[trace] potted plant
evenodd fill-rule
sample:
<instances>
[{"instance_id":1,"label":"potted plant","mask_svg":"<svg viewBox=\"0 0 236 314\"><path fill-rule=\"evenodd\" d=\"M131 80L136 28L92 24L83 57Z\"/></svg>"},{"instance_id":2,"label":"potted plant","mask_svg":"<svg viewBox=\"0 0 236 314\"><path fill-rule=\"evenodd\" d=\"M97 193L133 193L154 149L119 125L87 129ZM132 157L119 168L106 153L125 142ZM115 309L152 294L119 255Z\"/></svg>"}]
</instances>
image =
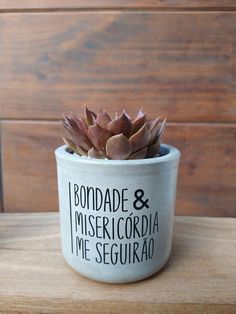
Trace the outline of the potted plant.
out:
<instances>
[{"instance_id":1,"label":"potted plant","mask_svg":"<svg viewBox=\"0 0 236 314\"><path fill-rule=\"evenodd\" d=\"M86 107L84 120L74 113L69 113L64 116L62 123L67 134L64 140L66 144L55 150L57 165L62 248L64 257L70 266L84 276L100 281L114 283L122 283L140 280L150 276L162 268L167 261L171 251L171 246L174 210L178 167L180 152L170 145L160 144L165 125L165 120L160 123L160 118L148 120L144 111L140 110L135 118L131 119L125 111L113 119L104 111L100 110L97 115Z\"/></svg>"}]
</instances>

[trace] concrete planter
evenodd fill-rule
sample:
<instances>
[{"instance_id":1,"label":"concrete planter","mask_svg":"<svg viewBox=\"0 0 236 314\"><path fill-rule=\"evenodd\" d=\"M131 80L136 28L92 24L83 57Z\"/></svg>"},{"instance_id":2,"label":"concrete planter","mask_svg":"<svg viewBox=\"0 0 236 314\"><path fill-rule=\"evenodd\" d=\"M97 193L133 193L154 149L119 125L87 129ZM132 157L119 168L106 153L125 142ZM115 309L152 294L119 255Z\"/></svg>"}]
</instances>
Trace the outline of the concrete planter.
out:
<instances>
[{"instance_id":1,"label":"concrete planter","mask_svg":"<svg viewBox=\"0 0 236 314\"><path fill-rule=\"evenodd\" d=\"M64 257L70 266L84 276L100 281L114 283L122 283L140 280L150 276L162 268L168 259L171 249L174 210L178 167L180 152L174 147L165 144L161 145L162 157L138 160L129 160L121 161L92 159L71 154L66 151L66 146L59 147L55 152L57 163L62 250Z\"/></svg>"}]
</instances>

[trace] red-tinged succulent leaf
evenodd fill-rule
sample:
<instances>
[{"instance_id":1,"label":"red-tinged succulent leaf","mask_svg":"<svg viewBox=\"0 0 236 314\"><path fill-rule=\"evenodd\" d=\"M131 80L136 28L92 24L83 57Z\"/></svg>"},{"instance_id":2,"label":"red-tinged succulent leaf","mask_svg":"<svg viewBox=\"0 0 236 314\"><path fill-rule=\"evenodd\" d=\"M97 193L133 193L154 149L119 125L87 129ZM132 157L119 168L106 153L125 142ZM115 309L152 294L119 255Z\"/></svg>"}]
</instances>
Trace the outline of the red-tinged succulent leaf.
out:
<instances>
[{"instance_id":1,"label":"red-tinged succulent leaf","mask_svg":"<svg viewBox=\"0 0 236 314\"><path fill-rule=\"evenodd\" d=\"M166 117L163 121L161 126L159 130L158 131L158 138L161 138L164 132L166 123Z\"/></svg>"},{"instance_id":2,"label":"red-tinged succulent leaf","mask_svg":"<svg viewBox=\"0 0 236 314\"><path fill-rule=\"evenodd\" d=\"M140 109L137 115L133 121L131 121L132 123L132 134L136 133L145 123L146 121L146 113L141 109Z\"/></svg>"},{"instance_id":3,"label":"red-tinged succulent leaf","mask_svg":"<svg viewBox=\"0 0 236 314\"><path fill-rule=\"evenodd\" d=\"M66 115L64 115L64 120L61 121L68 134L70 138L76 145L80 146L83 150L87 151L90 149L92 145L87 135L87 127L84 121L77 116L73 113L69 113Z\"/></svg>"},{"instance_id":4,"label":"red-tinged succulent leaf","mask_svg":"<svg viewBox=\"0 0 236 314\"><path fill-rule=\"evenodd\" d=\"M65 129L73 129L71 127L65 119L64 120L60 120L60 122Z\"/></svg>"},{"instance_id":5,"label":"red-tinged succulent leaf","mask_svg":"<svg viewBox=\"0 0 236 314\"><path fill-rule=\"evenodd\" d=\"M119 117L117 114L114 120L107 114L105 110L100 110L97 116L93 111L92 111L85 107L85 119L82 119L72 111L64 115L64 119L61 121L64 128L68 135L65 141L70 150L80 155L86 156L88 155L92 158L106 158L106 152L109 159L140 159L151 157L159 156L160 144L165 127L166 120L159 124L159 118L147 121L146 114L141 108L132 122L125 110Z\"/></svg>"},{"instance_id":6,"label":"red-tinged succulent leaf","mask_svg":"<svg viewBox=\"0 0 236 314\"><path fill-rule=\"evenodd\" d=\"M88 136L94 147L99 151L99 150L104 151L107 140L112 136L112 133L107 130L103 128L98 124L97 124L90 126L88 129Z\"/></svg>"},{"instance_id":7,"label":"red-tinged succulent leaf","mask_svg":"<svg viewBox=\"0 0 236 314\"><path fill-rule=\"evenodd\" d=\"M164 131L164 130L166 119L160 124L159 120L161 120L158 117L157 119L150 121L149 129L151 134L151 138L149 142L149 145L151 145L156 142L159 137L161 137ZM152 122L152 126L151 128L151 124Z\"/></svg>"},{"instance_id":8,"label":"red-tinged succulent leaf","mask_svg":"<svg viewBox=\"0 0 236 314\"><path fill-rule=\"evenodd\" d=\"M86 134L83 133L79 131L78 133L73 130L74 129L66 128L67 133L71 141L73 141L75 144L76 145L80 147L85 151L88 151L92 146L92 145Z\"/></svg>"},{"instance_id":9,"label":"red-tinged succulent leaf","mask_svg":"<svg viewBox=\"0 0 236 314\"><path fill-rule=\"evenodd\" d=\"M146 157L149 158L154 157L158 157L159 155L160 147L160 143L158 139L157 142L156 142L147 148L147 153Z\"/></svg>"},{"instance_id":10,"label":"red-tinged succulent leaf","mask_svg":"<svg viewBox=\"0 0 236 314\"><path fill-rule=\"evenodd\" d=\"M107 128L110 131L115 135L120 134L122 133L124 136L129 137L131 133L132 129L132 124L129 118L124 111L119 117L112 121L108 123Z\"/></svg>"},{"instance_id":11,"label":"red-tinged succulent leaf","mask_svg":"<svg viewBox=\"0 0 236 314\"><path fill-rule=\"evenodd\" d=\"M146 147L147 147L148 144L150 140L151 136L151 135L147 127L146 122L141 129L130 137L129 141L132 145L132 151L135 152L136 152Z\"/></svg>"},{"instance_id":12,"label":"red-tinged succulent leaf","mask_svg":"<svg viewBox=\"0 0 236 314\"><path fill-rule=\"evenodd\" d=\"M145 148L141 150L134 153L130 155L128 159L142 159L146 158L147 152L147 148Z\"/></svg>"},{"instance_id":13,"label":"red-tinged succulent leaf","mask_svg":"<svg viewBox=\"0 0 236 314\"><path fill-rule=\"evenodd\" d=\"M68 114L63 114L63 119L65 126L70 127L74 130L77 131L79 130L79 128L75 120L74 121L74 117L72 117L70 113L66 113Z\"/></svg>"},{"instance_id":14,"label":"red-tinged succulent leaf","mask_svg":"<svg viewBox=\"0 0 236 314\"><path fill-rule=\"evenodd\" d=\"M93 146L88 152L88 157L98 159L105 159L106 157L104 153L100 151L97 151Z\"/></svg>"},{"instance_id":15,"label":"red-tinged succulent leaf","mask_svg":"<svg viewBox=\"0 0 236 314\"><path fill-rule=\"evenodd\" d=\"M64 117L63 121L62 119L61 122L62 124L67 131L76 133L81 131L79 130L77 125L74 121L69 118L65 116Z\"/></svg>"},{"instance_id":16,"label":"red-tinged succulent leaf","mask_svg":"<svg viewBox=\"0 0 236 314\"><path fill-rule=\"evenodd\" d=\"M85 110L85 121L87 125L88 126L89 126L93 125L97 117L97 115L92 111L87 108L87 106L84 106Z\"/></svg>"},{"instance_id":17,"label":"red-tinged succulent leaf","mask_svg":"<svg viewBox=\"0 0 236 314\"><path fill-rule=\"evenodd\" d=\"M76 145L72 142L74 141L72 141L68 138L66 138L62 137L62 138L64 142L71 151L74 152L76 149Z\"/></svg>"},{"instance_id":18,"label":"red-tinged succulent leaf","mask_svg":"<svg viewBox=\"0 0 236 314\"><path fill-rule=\"evenodd\" d=\"M60 121L62 125L63 126L65 131L66 131L69 136L69 137L73 136L77 134L68 122L64 119L65 120L62 120Z\"/></svg>"},{"instance_id":19,"label":"red-tinged succulent leaf","mask_svg":"<svg viewBox=\"0 0 236 314\"><path fill-rule=\"evenodd\" d=\"M79 146L86 151L88 151L92 146L92 144L88 138L87 135L83 134L82 132L80 133L72 134L70 131L70 137L74 142L77 146Z\"/></svg>"},{"instance_id":20,"label":"red-tinged succulent leaf","mask_svg":"<svg viewBox=\"0 0 236 314\"><path fill-rule=\"evenodd\" d=\"M77 115L72 112L70 112L66 115L64 115L64 118L67 124L68 124L72 127L74 131L79 132L83 132L81 133L87 134L87 130L88 128L84 120L82 119Z\"/></svg>"},{"instance_id":21,"label":"red-tinged succulent leaf","mask_svg":"<svg viewBox=\"0 0 236 314\"><path fill-rule=\"evenodd\" d=\"M160 117L157 117L156 119L148 121L147 124L148 129L151 134L151 138L149 142L149 145L153 144L157 138L158 131L160 127L159 121L160 119Z\"/></svg>"},{"instance_id":22,"label":"red-tinged succulent leaf","mask_svg":"<svg viewBox=\"0 0 236 314\"><path fill-rule=\"evenodd\" d=\"M96 121L101 127L106 128L107 128L108 123L112 121L111 117L107 114L105 110L101 111L103 110L100 110L97 116Z\"/></svg>"},{"instance_id":23,"label":"red-tinged succulent leaf","mask_svg":"<svg viewBox=\"0 0 236 314\"><path fill-rule=\"evenodd\" d=\"M136 113L136 117L132 120L135 120L143 116L143 115L147 115L146 114L143 110L143 108L140 108L137 114Z\"/></svg>"},{"instance_id":24,"label":"red-tinged succulent leaf","mask_svg":"<svg viewBox=\"0 0 236 314\"><path fill-rule=\"evenodd\" d=\"M87 127L85 123L79 116L72 112L68 112L67 114L63 114L64 121L66 125L71 127L74 131L78 132L81 131L85 133L87 132Z\"/></svg>"},{"instance_id":25,"label":"red-tinged succulent leaf","mask_svg":"<svg viewBox=\"0 0 236 314\"><path fill-rule=\"evenodd\" d=\"M87 134L88 127L87 126L84 119L80 118L77 114L74 114L74 119L77 124L79 129L85 134Z\"/></svg>"},{"instance_id":26,"label":"red-tinged succulent leaf","mask_svg":"<svg viewBox=\"0 0 236 314\"><path fill-rule=\"evenodd\" d=\"M129 114L124 110L126 109L123 109L123 111L130 120L131 122L131 118Z\"/></svg>"},{"instance_id":27,"label":"red-tinged succulent leaf","mask_svg":"<svg viewBox=\"0 0 236 314\"><path fill-rule=\"evenodd\" d=\"M109 159L118 160L123 160L128 158L132 151L132 147L127 138L122 134L111 136L107 142L106 147L106 155L107 155Z\"/></svg>"},{"instance_id":28,"label":"red-tinged succulent leaf","mask_svg":"<svg viewBox=\"0 0 236 314\"><path fill-rule=\"evenodd\" d=\"M87 156L86 150L85 152L81 147L80 147L76 145L73 141L68 138L63 138L63 139L65 143L71 150L79 155L83 156Z\"/></svg>"},{"instance_id":29,"label":"red-tinged succulent leaf","mask_svg":"<svg viewBox=\"0 0 236 314\"><path fill-rule=\"evenodd\" d=\"M147 126L149 131L152 132L156 129L154 128L157 128L160 118L161 117L157 117L157 118L147 121Z\"/></svg>"},{"instance_id":30,"label":"red-tinged succulent leaf","mask_svg":"<svg viewBox=\"0 0 236 314\"><path fill-rule=\"evenodd\" d=\"M83 150L80 146L76 146L76 151L75 152L81 156L87 156L87 152Z\"/></svg>"}]
</instances>

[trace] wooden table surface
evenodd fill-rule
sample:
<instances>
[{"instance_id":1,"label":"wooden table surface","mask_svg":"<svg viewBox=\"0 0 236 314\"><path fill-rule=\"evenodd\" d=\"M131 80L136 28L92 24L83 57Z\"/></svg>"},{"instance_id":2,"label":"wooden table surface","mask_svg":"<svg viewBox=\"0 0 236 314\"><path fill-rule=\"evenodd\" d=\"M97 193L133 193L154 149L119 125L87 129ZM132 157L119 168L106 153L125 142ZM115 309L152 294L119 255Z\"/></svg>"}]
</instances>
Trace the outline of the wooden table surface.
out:
<instances>
[{"instance_id":1,"label":"wooden table surface","mask_svg":"<svg viewBox=\"0 0 236 314\"><path fill-rule=\"evenodd\" d=\"M155 276L137 283L116 285L95 282L81 276L72 270L63 259L60 249L59 218L57 213L37 214L0 214L0 312L7 313L126 313L236 313L236 218L217 218L175 217L175 224L172 255L165 268Z\"/></svg>"}]
</instances>

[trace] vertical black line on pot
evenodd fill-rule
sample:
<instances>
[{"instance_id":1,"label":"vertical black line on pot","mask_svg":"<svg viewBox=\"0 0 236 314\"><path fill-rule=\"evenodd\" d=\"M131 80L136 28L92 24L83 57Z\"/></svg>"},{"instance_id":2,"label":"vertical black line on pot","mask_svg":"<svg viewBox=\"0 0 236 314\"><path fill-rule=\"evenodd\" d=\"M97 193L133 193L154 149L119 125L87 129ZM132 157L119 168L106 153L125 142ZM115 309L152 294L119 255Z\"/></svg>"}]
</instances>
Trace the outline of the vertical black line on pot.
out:
<instances>
[{"instance_id":1,"label":"vertical black line on pot","mask_svg":"<svg viewBox=\"0 0 236 314\"><path fill-rule=\"evenodd\" d=\"M70 220L71 236L71 249L73 255L73 237L72 222L72 211L71 196L71 184L69 181L69 196L70 212Z\"/></svg>"}]
</instances>

